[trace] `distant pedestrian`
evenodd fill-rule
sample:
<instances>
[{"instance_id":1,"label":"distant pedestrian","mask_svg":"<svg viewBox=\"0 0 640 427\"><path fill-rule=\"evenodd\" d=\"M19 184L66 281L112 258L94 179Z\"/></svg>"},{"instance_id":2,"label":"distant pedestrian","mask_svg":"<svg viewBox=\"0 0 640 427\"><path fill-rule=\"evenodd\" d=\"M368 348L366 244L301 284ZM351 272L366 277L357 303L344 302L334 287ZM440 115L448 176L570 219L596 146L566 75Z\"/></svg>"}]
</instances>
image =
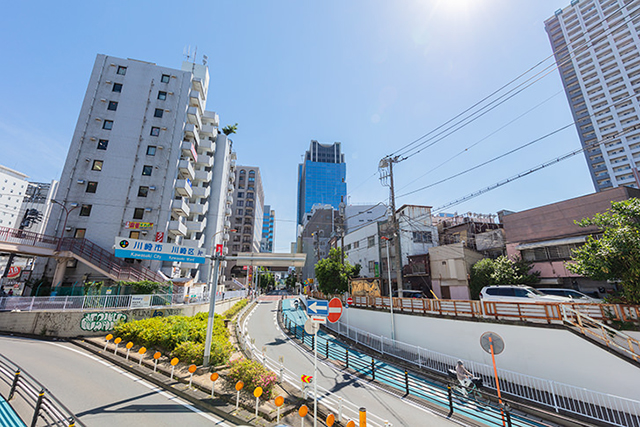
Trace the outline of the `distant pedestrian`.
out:
<instances>
[{"instance_id":1,"label":"distant pedestrian","mask_svg":"<svg viewBox=\"0 0 640 427\"><path fill-rule=\"evenodd\" d=\"M7 295L9 296L13 296L13 289L10 289Z\"/></svg>"}]
</instances>

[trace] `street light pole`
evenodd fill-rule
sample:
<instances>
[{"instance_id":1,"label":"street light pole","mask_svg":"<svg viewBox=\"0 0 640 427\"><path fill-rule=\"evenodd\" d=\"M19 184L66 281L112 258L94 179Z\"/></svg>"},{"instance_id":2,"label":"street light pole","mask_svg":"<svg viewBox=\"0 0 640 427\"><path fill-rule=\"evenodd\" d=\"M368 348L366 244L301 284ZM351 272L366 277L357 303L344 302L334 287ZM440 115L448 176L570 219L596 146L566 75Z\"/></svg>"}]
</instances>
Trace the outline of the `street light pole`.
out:
<instances>
[{"instance_id":1,"label":"street light pole","mask_svg":"<svg viewBox=\"0 0 640 427\"><path fill-rule=\"evenodd\" d=\"M394 324L393 301L391 280L391 264L390 260L389 249L390 239L382 235L381 239L386 241L387 265L388 277L388 281L390 304L391 326L391 339L395 341L395 328Z\"/></svg>"},{"instance_id":2,"label":"street light pole","mask_svg":"<svg viewBox=\"0 0 640 427\"><path fill-rule=\"evenodd\" d=\"M68 210L64 204L53 199L51 199L52 202L61 206L65 212L65 218L64 223L60 237L57 244L56 251L60 251L62 240L64 236L64 232L66 228L67 223L69 214L75 209L80 206L77 204L70 209L69 208Z\"/></svg>"},{"instance_id":3,"label":"street light pole","mask_svg":"<svg viewBox=\"0 0 640 427\"><path fill-rule=\"evenodd\" d=\"M224 255L222 253L222 247L219 253L215 250L215 236L225 230L222 230L215 233L212 237L212 254L211 259L216 261L213 268L209 275L209 281L210 301L206 335L206 339L204 352L203 363L204 367L209 366L212 338L213 327L214 323L215 307L220 260L224 259ZM237 230L233 229L228 232L234 232ZM213 274L213 280L210 279Z\"/></svg>"}]
</instances>

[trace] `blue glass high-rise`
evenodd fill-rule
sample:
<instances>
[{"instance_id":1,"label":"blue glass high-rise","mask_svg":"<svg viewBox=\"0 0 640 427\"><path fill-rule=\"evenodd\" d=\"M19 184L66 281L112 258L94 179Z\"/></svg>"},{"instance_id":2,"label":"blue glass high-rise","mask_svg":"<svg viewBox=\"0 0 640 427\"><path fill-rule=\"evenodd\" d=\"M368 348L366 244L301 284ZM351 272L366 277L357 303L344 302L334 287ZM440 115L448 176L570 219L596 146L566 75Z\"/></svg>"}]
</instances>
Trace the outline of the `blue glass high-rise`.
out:
<instances>
[{"instance_id":1,"label":"blue glass high-rise","mask_svg":"<svg viewBox=\"0 0 640 427\"><path fill-rule=\"evenodd\" d=\"M338 209L341 202L346 202L347 187L346 182L346 164L341 149L341 142L330 144L321 144L312 139L309 150L305 154L305 161L299 165L298 174L298 191L297 218L298 224L302 224L306 214L310 213L313 205L318 204L331 205L334 209Z\"/></svg>"}]
</instances>

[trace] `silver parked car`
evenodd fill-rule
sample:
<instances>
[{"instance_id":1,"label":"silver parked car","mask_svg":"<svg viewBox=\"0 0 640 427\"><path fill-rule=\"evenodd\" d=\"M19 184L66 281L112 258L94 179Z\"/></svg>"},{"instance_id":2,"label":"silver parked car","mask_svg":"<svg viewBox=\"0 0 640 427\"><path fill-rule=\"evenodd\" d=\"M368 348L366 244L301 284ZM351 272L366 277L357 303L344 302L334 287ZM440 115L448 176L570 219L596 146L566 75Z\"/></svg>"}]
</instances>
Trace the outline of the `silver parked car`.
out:
<instances>
[{"instance_id":1,"label":"silver parked car","mask_svg":"<svg viewBox=\"0 0 640 427\"><path fill-rule=\"evenodd\" d=\"M539 288L538 290L548 295L561 296L570 298L573 302L590 303L601 303L604 301L602 299L596 298L591 297L581 292L572 289L558 288Z\"/></svg>"},{"instance_id":2,"label":"silver parked car","mask_svg":"<svg viewBox=\"0 0 640 427\"><path fill-rule=\"evenodd\" d=\"M480 293L480 300L485 301L510 302L545 302L554 303L571 302L572 300L566 297L547 295L532 287L523 285L506 285L504 286L487 286L482 289Z\"/></svg>"}]
</instances>

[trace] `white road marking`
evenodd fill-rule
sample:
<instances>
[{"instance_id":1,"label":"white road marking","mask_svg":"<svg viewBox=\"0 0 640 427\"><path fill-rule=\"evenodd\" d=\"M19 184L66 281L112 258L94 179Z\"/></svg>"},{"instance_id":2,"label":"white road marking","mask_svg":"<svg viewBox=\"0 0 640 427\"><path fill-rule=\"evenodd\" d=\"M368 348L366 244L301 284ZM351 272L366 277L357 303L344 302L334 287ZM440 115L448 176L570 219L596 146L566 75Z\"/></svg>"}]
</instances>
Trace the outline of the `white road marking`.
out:
<instances>
[{"instance_id":1,"label":"white road marking","mask_svg":"<svg viewBox=\"0 0 640 427\"><path fill-rule=\"evenodd\" d=\"M111 369L158 394L172 401L181 405L206 419L215 423L215 425L225 427L231 427L231 425L195 407L183 400L144 380L126 372L117 367L94 356L76 349L57 343L49 343L51 344L76 353L86 357L104 365Z\"/></svg>"}]
</instances>

